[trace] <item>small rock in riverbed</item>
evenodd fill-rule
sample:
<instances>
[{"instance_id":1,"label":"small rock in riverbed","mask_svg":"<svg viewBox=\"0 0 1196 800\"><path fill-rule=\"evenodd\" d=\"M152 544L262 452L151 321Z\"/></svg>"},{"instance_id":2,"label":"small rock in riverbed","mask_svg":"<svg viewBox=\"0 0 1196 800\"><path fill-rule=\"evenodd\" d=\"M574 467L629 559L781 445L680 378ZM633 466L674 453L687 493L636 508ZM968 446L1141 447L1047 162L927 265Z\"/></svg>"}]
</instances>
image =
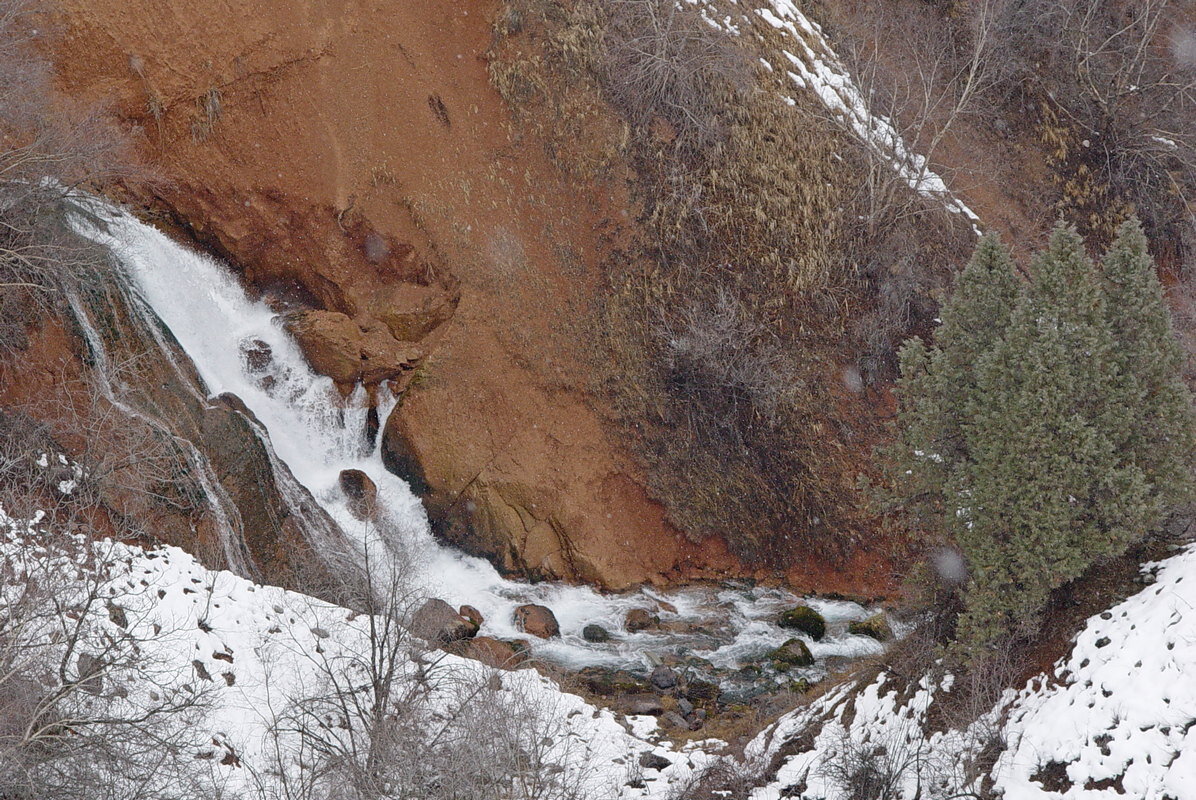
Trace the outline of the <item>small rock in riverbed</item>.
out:
<instances>
[{"instance_id":1,"label":"small rock in riverbed","mask_svg":"<svg viewBox=\"0 0 1196 800\"><path fill-rule=\"evenodd\" d=\"M462 605L459 609L459 615L471 622L478 628L482 627L484 620L483 616L479 610L469 605Z\"/></svg>"},{"instance_id":2,"label":"small rock in riverbed","mask_svg":"<svg viewBox=\"0 0 1196 800\"><path fill-rule=\"evenodd\" d=\"M888 641L893 635L886 616L882 611L862 621L851 621L848 626L848 632L852 634L868 636L880 642Z\"/></svg>"},{"instance_id":3,"label":"small rock in riverbed","mask_svg":"<svg viewBox=\"0 0 1196 800\"><path fill-rule=\"evenodd\" d=\"M646 609L640 608L636 608L628 611L625 618L625 627L628 632L637 632L651 627L659 622Z\"/></svg>"},{"instance_id":4,"label":"small rock in riverbed","mask_svg":"<svg viewBox=\"0 0 1196 800\"><path fill-rule=\"evenodd\" d=\"M793 666L809 666L814 663L814 659L807 646L802 640L794 638L787 641L768 656L778 669L786 669Z\"/></svg>"},{"instance_id":5,"label":"small rock in riverbed","mask_svg":"<svg viewBox=\"0 0 1196 800\"><path fill-rule=\"evenodd\" d=\"M434 598L427 600L411 617L411 629L414 634L430 642L449 643L470 637L477 633L477 627L453 610L451 606L443 600Z\"/></svg>"},{"instance_id":6,"label":"small rock in riverbed","mask_svg":"<svg viewBox=\"0 0 1196 800\"><path fill-rule=\"evenodd\" d=\"M649 680L653 687L662 691L671 689L677 686L678 680L677 673L669 667L662 665L655 668L651 674Z\"/></svg>"},{"instance_id":7,"label":"small rock in riverbed","mask_svg":"<svg viewBox=\"0 0 1196 800\"><path fill-rule=\"evenodd\" d=\"M661 715L659 719L661 726L680 729L690 729L690 722L675 711L669 711Z\"/></svg>"},{"instance_id":8,"label":"small rock in riverbed","mask_svg":"<svg viewBox=\"0 0 1196 800\"><path fill-rule=\"evenodd\" d=\"M656 696L651 694L630 695L623 701L626 705L627 713L634 715L647 715L658 716L665 711L660 699Z\"/></svg>"},{"instance_id":9,"label":"small rock in riverbed","mask_svg":"<svg viewBox=\"0 0 1196 800\"><path fill-rule=\"evenodd\" d=\"M584 627L582 631L582 636L587 642L596 643L600 643L609 641L611 637L608 631L600 625L594 624L589 624Z\"/></svg>"}]
</instances>

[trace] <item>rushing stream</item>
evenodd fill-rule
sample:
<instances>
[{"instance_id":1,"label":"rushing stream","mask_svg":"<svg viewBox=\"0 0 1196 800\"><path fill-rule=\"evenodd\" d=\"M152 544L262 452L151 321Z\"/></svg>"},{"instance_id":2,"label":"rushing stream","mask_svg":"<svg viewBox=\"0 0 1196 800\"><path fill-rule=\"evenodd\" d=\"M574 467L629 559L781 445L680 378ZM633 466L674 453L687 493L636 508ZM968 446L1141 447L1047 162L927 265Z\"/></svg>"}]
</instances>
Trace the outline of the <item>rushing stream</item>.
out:
<instances>
[{"instance_id":1,"label":"rushing stream","mask_svg":"<svg viewBox=\"0 0 1196 800\"><path fill-rule=\"evenodd\" d=\"M805 671L808 678L820 677L829 658L850 658L880 650L875 640L846 633L846 622L868 616L872 611L852 602L802 599L780 589L743 586L699 586L662 594L651 590L615 595L602 594L588 587L548 583L528 584L502 578L490 563L438 543L432 536L422 504L405 482L384 469L379 446L367 439L365 391L343 400L330 379L314 374L268 305L251 299L224 265L180 245L126 213L102 207L107 224L95 226L80 219L75 224L82 234L112 249L140 299L134 310L158 316L191 358L209 396L233 392L259 420L273 452L351 538L367 536L364 525L353 516L338 481L341 470L358 469L369 475L377 485L379 519L391 547L405 554L407 577L425 595L479 608L485 619L481 633L501 638L526 637L513 626L513 609L523 603L540 603L552 609L561 625L561 638L544 641L531 636L534 655L571 668L594 665L642 670L664 654L704 659L724 676L793 636L773 623L780 611L801 601L819 610L827 619L828 631L823 641L807 643L819 663ZM661 615L661 628L629 634L622 625L627 610L643 607ZM595 622L612 633L612 641L595 645L582 639L582 627ZM659 611L658 599L675 606L676 613ZM269 361L247 357L250 351L270 353ZM156 329L157 320L145 318L145 325ZM378 408L382 420L390 408Z\"/></svg>"}]
</instances>

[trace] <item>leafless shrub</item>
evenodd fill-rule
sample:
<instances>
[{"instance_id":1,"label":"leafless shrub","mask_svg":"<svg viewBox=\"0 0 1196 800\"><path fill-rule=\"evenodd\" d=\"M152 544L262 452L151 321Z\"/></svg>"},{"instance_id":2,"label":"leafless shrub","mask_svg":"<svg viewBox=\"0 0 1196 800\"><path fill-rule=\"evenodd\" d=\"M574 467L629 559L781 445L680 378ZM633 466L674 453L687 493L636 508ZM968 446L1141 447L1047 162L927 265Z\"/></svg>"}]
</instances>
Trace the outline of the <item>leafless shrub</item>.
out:
<instances>
[{"instance_id":1,"label":"leafless shrub","mask_svg":"<svg viewBox=\"0 0 1196 800\"><path fill-rule=\"evenodd\" d=\"M776 336L724 288L719 287L709 300L694 299L680 309L675 319L663 318L657 328L657 335L663 340L670 390L686 408L691 427L716 426L732 433L757 424L776 425L792 400L797 384L796 373Z\"/></svg>"},{"instance_id":2,"label":"leafless shrub","mask_svg":"<svg viewBox=\"0 0 1196 800\"><path fill-rule=\"evenodd\" d=\"M970 779L966 767L971 750L970 733L961 740L932 743L915 721L896 720L880 729L854 734L843 730L822 756L816 769L820 777L836 789L838 797L849 800L983 800L985 796Z\"/></svg>"},{"instance_id":3,"label":"leafless shrub","mask_svg":"<svg viewBox=\"0 0 1196 800\"><path fill-rule=\"evenodd\" d=\"M1179 262L1190 261L1196 186L1196 69L1190 47L1196 23L1185 4L1176 0L1143 0L1127 3L1100 3L1087 0L1004 0L997 20L1003 68L1001 88L1008 102L1031 111L1050 164L1056 173L1060 207L1089 235L1107 240L1124 217L1137 213L1153 240L1167 242Z\"/></svg>"},{"instance_id":4,"label":"leafless shrub","mask_svg":"<svg viewBox=\"0 0 1196 800\"><path fill-rule=\"evenodd\" d=\"M612 100L631 124L645 128L658 120L670 129L656 134L674 139L679 150L699 152L725 137L724 109L728 100L747 90L753 82L753 66L743 50L728 33L706 22L698 6L666 0L613 0L605 6L602 70L603 82Z\"/></svg>"},{"instance_id":5,"label":"leafless shrub","mask_svg":"<svg viewBox=\"0 0 1196 800\"><path fill-rule=\"evenodd\" d=\"M748 800L753 791L765 783L762 777L763 770L754 764L745 764L730 758L720 758L673 788L667 796L669 800Z\"/></svg>"},{"instance_id":6,"label":"leafless shrub","mask_svg":"<svg viewBox=\"0 0 1196 800\"><path fill-rule=\"evenodd\" d=\"M107 798L131 800L161 796L161 791L204 791L195 783L193 754L203 742L196 740L193 725L207 703L206 693L165 657L180 631L158 626L154 629L140 617L155 600L156 586L140 585L127 578L127 565L118 544L91 541L86 517L60 516L53 521L30 524L6 518L0 531L0 729L0 796L18 798ZM12 496L4 490L0 502L8 510ZM37 453L25 450L21 455L37 464ZM11 450L5 467L14 468Z\"/></svg>"},{"instance_id":7,"label":"leafless shrub","mask_svg":"<svg viewBox=\"0 0 1196 800\"><path fill-rule=\"evenodd\" d=\"M970 4L966 23L958 18L962 11L931 7L924 2L851 4L848 14L836 18L836 49L859 92L859 99L878 122L872 136L866 140L854 135L854 120L826 111L828 121L843 128L861 170L850 203L847 237L851 261L872 292L872 300L856 314L852 325L859 352L858 365L868 384L895 376L897 346L914 330L928 326L937 308L936 294L975 244L972 220L947 205L954 200L940 193L940 186L958 192L972 188L973 175L986 173L985 169L953 170L951 149L986 115L1001 72L997 19L999 0L980 0ZM967 154L974 164L979 155L974 148Z\"/></svg>"}]
</instances>

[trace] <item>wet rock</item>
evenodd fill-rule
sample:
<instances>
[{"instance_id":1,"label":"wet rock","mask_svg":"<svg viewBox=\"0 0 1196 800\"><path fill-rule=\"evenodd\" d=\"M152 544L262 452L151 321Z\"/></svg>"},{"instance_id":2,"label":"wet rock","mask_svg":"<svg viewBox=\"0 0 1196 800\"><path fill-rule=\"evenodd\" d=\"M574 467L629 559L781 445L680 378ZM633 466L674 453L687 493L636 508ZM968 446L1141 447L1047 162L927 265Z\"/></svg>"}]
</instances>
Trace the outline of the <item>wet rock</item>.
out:
<instances>
[{"instance_id":1,"label":"wet rock","mask_svg":"<svg viewBox=\"0 0 1196 800\"><path fill-rule=\"evenodd\" d=\"M596 643L601 643L609 641L611 637L608 631L600 625L594 624L589 624L584 627L582 631L582 636L587 642Z\"/></svg>"},{"instance_id":2,"label":"wet rock","mask_svg":"<svg viewBox=\"0 0 1196 800\"><path fill-rule=\"evenodd\" d=\"M764 687L757 685L736 687L723 692L718 696L717 701L721 706L746 705L755 699L767 693L767 691Z\"/></svg>"},{"instance_id":3,"label":"wet rock","mask_svg":"<svg viewBox=\"0 0 1196 800\"><path fill-rule=\"evenodd\" d=\"M348 498L348 506L351 513L360 520L365 520L373 518L376 508L377 491L375 483L366 473L355 469L341 470L339 477L339 484L341 489Z\"/></svg>"},{"instance_id":4,"label":"wet rock","mask_svg":"<svg viewBox=\"0 0 1196 800\"><path fill-rule=\"evenodd\" d=\"M660 600L656 600L657 604L660 610L669 613L674 614L678 613L676 606L666 601Z\"/></svg>"},{"instance_id":5,"label":"wet rock","mask_svg":"<svg viewBox=\"0 0 1196 800\"><path fill-rule=\"evenodd\" d=\"M678 682L678 675L673 669L667 666L662 665L656 667L652 672L648 680L654 688L663 691L671 689L677 686Z\"/></svg>"},{"instance_id":6,"label":"wet rock","mask_svg":"<svg viewBox=\"0 0 1196 800\"><path fill-rule=\"evenodd\" d=\"M577 673L577 677L588 691L603 697L647 693L650 687L644 682L625 670L613 670L601 667L585 667Z\"/></svg>"},{"instance_id":7,"label":"wet rock","mask_svg":"<svg viewBox=\"0 0 1196 800\"><path fill-rule=\"evenodd\" d=\"M815 641L822 639L826 630L826 622L822 615L808 606L797 606L782 613L779 618L777 623L781 628L797 630L808 635Z\"/></svg>"},{"instance_id":8,"label":"wet rock","mask_svg":"<svg viewBox=\"0 0 1196 800\"><path fill-rule=\"evenodd\" d=\"M545 639L559 636L560 632L559 625L552 611L543 605L526 604L516 608L514 614L515 624L518 630Z\"/></svg>"},{"instance_id":9,"label":"wet rock","mask_svg":"<svg viewBox=\"0 0 1196 800\"><path fill-rule=\"evenodd\" d=\"M430 642L447 643L467 638L474 635L477 629L470 621L462 617L445 601L434 598L426 601L412 616L411 625L412 632L417 636Z\"/></svg>"},{"instance_id":10,"label":"wet rock","mask_svg":"<svg viewBox=\"0 0 1196 800\"><path fill-rule=\"evenodd\" d=\"M640 694L626 697L622 704L628 714L637 715L647 715L658 716L664 713L664 707L659 697L652 694Z\"/></svg>"},{"instance_id":11,"label":"wet rock","mask_svg":"<svg viewBox=\"0 0 1196 800\"><path fill-rule=\"evenodd\" d=\"M868 636L880 642L885 642L892 638L892 631L886 616L883 612L879 612L863 621L851 621L848 626L848 632L852 634Z\"/></svg>"},{"instance_id":12,"label":"wet rock","mask_svg":"<svg viewBox=\"0 0 1196 800\"><path fill-rule=\"evenodd\" d=\"M653 752L649 751L645 751L639 758L639 763L642 768L660 771L672 765L672 762L668 759Z\"/></svg>"},{"instance_id":13,"label":"wet rock","mask_svg":"<svg viewBox=\"0 0 1196 800\"><path fill-rule=\"evenodd\" d=\"M778 648L770 653L768 657L779 670L783 670L793 667L811 666L815 661L805 642L799 639L794 638L787 641Z\"/></svg>"},{"instance_id":14,"label":"wet rock","mask_svg":"<svg viewBox=\"0 0 1196 800\"><path fill-rule=\"evenodd\" d=\"M241 341L240 350L245 364L250 372L257 373L265 371L273 362L273 355L271 346L263 340L254 338Z\"/></svg>"},{"instance_id":15,"label":"wet rock","mask_svg":"<svg viewBox=\"0 0 1196 800\"><path fill-rule=\"evenodd\" d=\"M628 632L637 632L651 627L660 621L652 616L647 609L636 608L628 611L626 615L624 624L625 628Z\"/></svg>"},{"instance_id":16,"label":"wet rock","mask_svg":"<svg viewBox=\"0 0 1196 800\"><path fill-rule=\"evenodd\" d=\"M295 338L305 358L314 370L330 377L342 386L351 386L358 382L373 384L386 380L396 380L410 374L423 358L423 351L417 345L397 340L384 323L370 319L359 321L339 312L310 310L284 315L284 325Z\"/></svg>"},{"instance_id":17,"label":"wet rock","mask_svg":"<svg viewBox=\"0 0 1196 800\"><path fill-rule=\"evenodd\" d=\"M493 668L506 669L514 669L530 660L527 651L517 647L512 643L485 636L476 637L447 644L443 649L457 655L475 660Z\"/></svg>"},{"instance_id":18,"label":"wet rock","mask_svg":"<svg viewBox=\"0 0 1196 800\"><path fill-rule=\"evenodd\" d=\"M480 629L484 621L483 616L479 610L469 605L462 605L459 609L458 613L464 618L473 623L476 629Z\"/></svg>"}]
</instances>

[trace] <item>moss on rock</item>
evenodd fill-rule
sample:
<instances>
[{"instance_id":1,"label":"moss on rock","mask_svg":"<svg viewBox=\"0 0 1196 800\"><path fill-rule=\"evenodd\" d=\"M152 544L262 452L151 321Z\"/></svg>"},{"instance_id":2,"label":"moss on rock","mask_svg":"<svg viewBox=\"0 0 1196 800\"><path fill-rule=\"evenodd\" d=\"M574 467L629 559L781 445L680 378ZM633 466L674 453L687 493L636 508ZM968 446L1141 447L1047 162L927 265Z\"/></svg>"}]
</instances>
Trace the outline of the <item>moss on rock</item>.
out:
<instances>
[{"instance_id":1,"label":"moss on rock","mask_svg":"<svg viewBox=\"0 0 1196 800\"><path fill-rule=\"evenodd\" d=\"M787 641L767 656L778 670L784 670L794 667L810 666L814 663L814 659L805 642L796 638Z\"/></svg>"},{"instance_id":2,"label":"moss on rock","mask_svg":"<svg viewBox=\"0 0 1196 800\"><path fill-rule=\"evenodd\" d=\"M880 642L885 642L892 638L892 631L886 616L882 611L865 620L849 622L848 631L851 634L868 636Z\"/></svg>"},{"instance_id":3,"label":"moss on rock","mask_svg":"<svg viewBox=\"0 0 1196 800\"><path fill-rule=\"evenodd\" d=\"M778 620L778 625L783 628L797 630L806 634L816 641L821 640L826 630L826 622L822 615L808 606L797 606L782 613Z\"/></svg>"}]
</instances>

